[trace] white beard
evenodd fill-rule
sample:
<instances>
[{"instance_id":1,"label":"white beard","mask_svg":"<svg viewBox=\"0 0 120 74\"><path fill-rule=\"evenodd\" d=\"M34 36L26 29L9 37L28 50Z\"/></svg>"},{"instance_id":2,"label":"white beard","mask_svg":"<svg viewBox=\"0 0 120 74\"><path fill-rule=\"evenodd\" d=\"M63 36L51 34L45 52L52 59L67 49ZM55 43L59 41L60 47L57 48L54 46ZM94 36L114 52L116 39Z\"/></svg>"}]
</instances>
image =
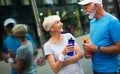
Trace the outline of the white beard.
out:
<instances>
[{"instance_id":1,"label":"white beard","mask_svg":"<svg viewBox=\"0 0 120 74\"><path fill-rule=\"evenodd\" d=\"M88 14L89 19L93 19L95 17L96 11L93 9L91 13L90 12L86 12L87 16Z\"/></svg>"}]
</instances>

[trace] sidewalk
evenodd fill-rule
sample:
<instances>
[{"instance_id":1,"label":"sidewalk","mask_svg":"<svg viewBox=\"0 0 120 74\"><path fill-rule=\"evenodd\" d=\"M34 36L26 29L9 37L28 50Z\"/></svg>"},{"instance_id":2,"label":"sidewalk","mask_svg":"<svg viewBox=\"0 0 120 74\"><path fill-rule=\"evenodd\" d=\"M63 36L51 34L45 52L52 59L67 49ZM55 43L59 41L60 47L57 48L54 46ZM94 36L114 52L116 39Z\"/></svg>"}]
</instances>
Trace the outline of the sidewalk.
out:
<instances>
[{"instance_id":1,"label":"sidewalk","mask_svg":"<svg viewBox=\"0 0 120 74\"><path fill-rule=\"evenodd\" d=\"M80 60L80 63L83 68L84 72L84 74L93 74L92 71L91 62L90 58L88 61L88 59L84 59L84 58ZM51 69L49 65L48 64L47 59L45 62L45 65L41 66L37 65L37 74L54 74ZM11 67L10 64L6 64L4 61L0 61L0 74L10 74L11 70L10 72ZM82 48L82 38L85 37L89 37L89 34L82 36L76 38L76 40L78 43L82 51L83 51ZM39 51L38 57L43 57L42 51L40 48Z\"/></svg>"}]
</instances>

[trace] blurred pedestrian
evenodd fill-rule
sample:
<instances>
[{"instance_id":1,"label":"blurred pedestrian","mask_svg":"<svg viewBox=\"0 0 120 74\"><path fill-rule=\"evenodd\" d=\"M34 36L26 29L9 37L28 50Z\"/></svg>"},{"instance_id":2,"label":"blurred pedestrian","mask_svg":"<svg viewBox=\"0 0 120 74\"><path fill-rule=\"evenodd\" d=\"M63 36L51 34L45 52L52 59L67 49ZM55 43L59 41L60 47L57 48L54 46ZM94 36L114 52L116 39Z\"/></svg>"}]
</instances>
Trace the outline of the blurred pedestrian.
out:
<instances>
[{"instance_id":1,"label":"blurred pedestrian","mask_svg":"<svg viewBox=\"0 0 120 74\"><path fill-rule=\"evenodd\" d=\"M7 34L7 36L4 40L3 43L4 52L10 51L9 52L10 57L14 59L17 52L18 47L20 47L21 43L20 42L17 38L13 36L12 32L12 28L17 24L15 19L11 18L7 18L4 22L4 28ZM26 39L27 39L32 42L33 47L34 47L35 52L37 52L37 48L33 40L29 34L27 34L25 35ZM18 74L14 68L12 68L11 74Z\"/></svg>"},{"instance_id":2,"label":"blurred pedestrian","mask_svg":"<svg viewBox=\"0 0 120 74\"><path fill-rule=\"evenodd\" d=\"M25 36L28 31L27 26L23 24L17 24L19 25L15 25L12 30L12 33L14 37L15 37L20 41L21 45L17 50L17 52L14 60L8 55L4 53L3 52L3 57L8 60L8 61L11 65L11 66L17 70L18 74L36 74L36 69L34 67L33 58L34 54L33 56L33 49L34 51L32 44L29 40L27 40Z\"/></svg>"},{"instance_id":3,"label":"blurred pedestrian","mask_svg":"<svg viewBox=\"0 0 120 74\"><path fill-rule=\"evenodd\" d=\"M75 40L72 34L69 33L61 34L63 32L63 28L62 27L63 23L60 21L60 17L57 15L52 15L47 17L46 17L43 22L43 26L44 30L49 31L51 36L49 40L44 44L44 51L49 64L51 68L54 72L56 74L84 74L82 68L79 63L79 60L83 58L83 56L77 43L76 44L76 40L75 43L75 44L76 45L72 46L68 44L68 40L71 38ZM66 55L70 52L71 52L74 51L74 55L72 56L71 56Z\"/></svg>"},{"instance_id":4,"label":"blurred pedestrian","mask_svg":"<svg viewBox=\"0 0 120 74\"><path fill-rule=\"evenodd\" d=\"M94 74L119 74L118 59L118 54L120 54L120 21L114 16L105 11L102 4L102 0L84 0L78 3L79 4L84 6L84 11L89 17L91 19L90 24L90 41L88 43L84 43L83 46L83 47L85 51L85 52L92 53L92 58L91 55L89 55L85 54L85 57L89 58L88 57L92 59L92 63L93 69Z\"/></svg>"}]
</instances>

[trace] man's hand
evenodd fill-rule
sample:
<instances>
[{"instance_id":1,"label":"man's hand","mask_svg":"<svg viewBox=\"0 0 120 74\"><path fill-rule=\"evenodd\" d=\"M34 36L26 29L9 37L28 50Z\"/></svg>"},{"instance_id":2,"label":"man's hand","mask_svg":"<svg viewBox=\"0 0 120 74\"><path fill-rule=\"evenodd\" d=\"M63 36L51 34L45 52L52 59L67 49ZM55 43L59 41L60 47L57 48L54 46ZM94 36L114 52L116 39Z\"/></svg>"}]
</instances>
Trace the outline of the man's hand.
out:
<instances>
[{"instance_id":1,"label":"man's hand","mask_svg":"<svg viewBox=\"0 0 120 74\"><path fill-rule=\"evenodd\" d=\"M97 45L96 47L93 43L89 42L90 43L84 43L83 45L83 49L87 52L91 53L96 51L97 49Z\"/></svg>"},{"instance_id":2,"label":"man's hand","mask_svg":"<svg viewBox=\"0 0 120 74\"><path fill-rule=\"evenodd\" d=\"M15 58L16 55L14 54L12 50L8 49L9 56L12 58Z\"/></svg>"},{"instance_id":3,"label":"man's hand","mask_svg":"<svg viewBox=\"0 0 120 74\"><path fill-rule=\"evenodd\" d=\"M91 59L92 57L92 53L91 53L84 51L84 57L87 59Z\"/></svg>"}]
</instances>

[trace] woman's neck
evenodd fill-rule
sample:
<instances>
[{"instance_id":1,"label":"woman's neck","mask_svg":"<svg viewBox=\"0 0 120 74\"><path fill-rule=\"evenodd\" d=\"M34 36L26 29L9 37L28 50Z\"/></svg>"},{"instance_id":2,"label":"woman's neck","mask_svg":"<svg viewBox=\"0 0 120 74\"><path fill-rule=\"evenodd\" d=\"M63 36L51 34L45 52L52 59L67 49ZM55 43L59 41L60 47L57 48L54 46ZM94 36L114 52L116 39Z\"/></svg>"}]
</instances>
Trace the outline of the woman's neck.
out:
<instances>
[{"instance_id":1,"label":"woman's neck","mask_svg":"<svg viewBox=\"0 0 120 74\"><path fill-rule=\"evenodd\" d=\"M22 45L26 45L27 43L27 39L23 40L20 40L21 44Z\"/></svg>"},{"instance_id":2,"label":"woman's neck","mask_svg":"<svg viewBox=\"0 0 120 74\"><path fill-rule=\"evenodd\" d=\"M55 40L59 40L61 38L61 34L54 34L50 37Z\"/></svg>"},{"instance_id":3,"label":"woman's neck","mask_svg":"<svg viewBox=\"0 0 120 74\"><path fill-rule=\"evenodd\" d=\"M54 44L59 43L63 41L63 36L60 35L62 34L52 34L51 39L50 37L50 42L54 43L56 43Z\"/></svg>"}]
</instances>

